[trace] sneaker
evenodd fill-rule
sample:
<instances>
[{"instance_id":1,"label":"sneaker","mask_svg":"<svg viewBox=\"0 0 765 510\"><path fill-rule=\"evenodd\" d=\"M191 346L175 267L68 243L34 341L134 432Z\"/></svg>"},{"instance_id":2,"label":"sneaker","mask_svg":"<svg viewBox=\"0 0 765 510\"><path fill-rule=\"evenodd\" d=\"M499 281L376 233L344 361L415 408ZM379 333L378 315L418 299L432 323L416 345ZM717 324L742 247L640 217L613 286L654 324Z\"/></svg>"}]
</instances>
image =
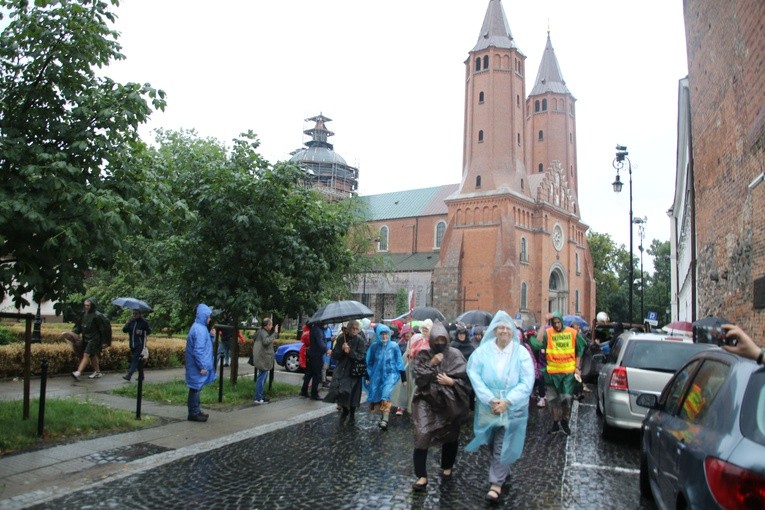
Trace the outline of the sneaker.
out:
<instances>
[{"instance_id":1,"label":"sneaker","mask_svg":"<svg viewBox=\"0 0 765 510\"><path fill-rule=\"evenodd\" d=\"M265 396L262 400L266 403L270 403L271 401L271 399L266 397Z\"/></svg>"},{"instance_id":2,"label":"sneaker","mask_svg":"<svg viewBox=\"0 0 765 510\"><path fill-rule=\"evenodd\" d=\"M261 399L260 399L252 401L254 402L252 403L257 406L257 405L261 405L266 404L266 401Z\"/></svg>"},{"instance_id":3,"label":"sneaker","mask_svg":"<svg viewBox=\"0 0 765 510\"><path fill-rule=\"evenodd\" d=\"M76 381L80 381L80 373L81 372L75 371L71 373L71 375L74 379Z\"/></svg>"},{"instance_id":4,"label":"sneaker","mask_svg":"<svg viewBox=\"0 0 765 510\"><path fill-rule=\"evenodd\" d=\"M383 430L383 431L387 430L388 424L389 423L385 420L381 420L378 424L379 428Z\"/></svg>"},{"instance_id":5,"label":"sneaker","mask_svg":"<svg viewBox=\"0 0 765 510\"><path fill-rule=\"evenodd\" d=\"M566 435L570 435L570 430L568 422L568 420L562 420L561 423L561 428Z\"/></svg>"},{"instance_id":6,"label":"sneaker","mask_svg":"<svg viewBox=\"0 0 765 510\"><path fill-rule=\"evenodd\" d=\"M543 397L537 400L537 407L542 408L546 407L546 399L547 398Z\"/></svg>"},{"instance_id":7,"label":"sneaker","mask_svg":"<svg viewBox=\"0 0 765 510\"><path fill-rule=\"evenodd\" d=\"M397 415L395 416L403 416L404 412L404 408L400 407L398 407L395 414Z\"/></svg>"},{"instance_id":8,"label":"sneaker","mask_svg":"<svg viewBox=\"0 0 765 510\"><path fill-rule=\"evenodd\" d=\"M102 373L100 372L95 372L88 376L89 379L95 379L102 378Z\"/></svg>"},{"instance_id":9,"label":"sneaker","mask_svg":"<svg viewBox=\"0 0 765 510\"><path fill-rule=\"evenodd\" d=\"M194 415L189 415L187 419L189 420L187 421L203 422L207 422L205 421L209 418L201 413L200 414Z\"/></svg>"},{"instance_id":10,"label":"sneaker","mask_svg":"<svg viewBox=\"0 0 765 510\"><path fill-rule=\"evenodd\" d=\"M553 425L549 431L548 430L548 434L551 434L556 433L560 431L560 426L559 422L555 421L553 424Z\"/></svg>"},{"instance_id":11,"label":"sneaker","mask_svg":"<svg viewBox=\"0 0 765 510\"><path fill-rule=\"evenodd\" d=\"M129 375L125 375L121 377L126 381L130 382L131 381L131 377Z\"/></svg>"}]
</instances>

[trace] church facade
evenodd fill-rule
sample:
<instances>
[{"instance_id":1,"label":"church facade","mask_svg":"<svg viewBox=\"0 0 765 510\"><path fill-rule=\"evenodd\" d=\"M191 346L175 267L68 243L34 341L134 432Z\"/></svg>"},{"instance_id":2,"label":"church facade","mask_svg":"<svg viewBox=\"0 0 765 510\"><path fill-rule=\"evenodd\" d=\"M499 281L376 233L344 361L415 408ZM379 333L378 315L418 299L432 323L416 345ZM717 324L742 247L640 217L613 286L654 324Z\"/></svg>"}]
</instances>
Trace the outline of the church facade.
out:
<instances>
[{"instance_id":1,"label":"church facade","mask_svg":"<svg viewBox=\"0 0 765 510\"><path fill-rule=\"evenodd\" d=\"M547 313L578 314L591 321L595 314L595 286L592 260L586 237L588 226L581 221L577 197L578 173L576 158L576 101L564 81L548 32L545 50L532 90L526 95L526 56L517 48L500 0L490 0L477 42L465 62L465 105L462 179L459 184L361 197L367 202L368 218L378 252L386 263L378 271L364 275L353 294L373 308L378 319L394 317L397 292L414 290L416 305L436 306L450 320L467 309L504 310L527 324L542 321Z\"/></svg>"}]
</instances>

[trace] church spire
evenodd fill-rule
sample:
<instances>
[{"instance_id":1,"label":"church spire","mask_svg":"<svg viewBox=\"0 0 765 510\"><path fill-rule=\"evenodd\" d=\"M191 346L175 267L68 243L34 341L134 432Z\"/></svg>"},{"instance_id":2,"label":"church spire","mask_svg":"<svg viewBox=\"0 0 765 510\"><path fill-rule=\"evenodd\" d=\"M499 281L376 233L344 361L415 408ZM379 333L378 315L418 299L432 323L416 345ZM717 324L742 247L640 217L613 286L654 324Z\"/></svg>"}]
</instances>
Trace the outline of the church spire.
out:
<instances>
[{"instance_id":1,"label":"church spire","mask_svg":"<svg viewBox=\"0 0 765 510\"><path fill-rule=\"evenodd\" d=\"M500 0L490 0L489 4L477 43L471 51L474 52L483 50L489 47L512 49L516 48L516 46Z\"/></svg>"},{"instance_id":2,"label":"church spire","mask_svg":"<svg viewBox=\"0 0 765 510\"><path fill-rule=\"evenodd\" d=\"M535 84L530 94L531 96L540 95L548 92L560 94L571 94L567 88L560 69L550 38L550 32L548 29L546 45L539 68Z\"/></svg>"}]
</instances>

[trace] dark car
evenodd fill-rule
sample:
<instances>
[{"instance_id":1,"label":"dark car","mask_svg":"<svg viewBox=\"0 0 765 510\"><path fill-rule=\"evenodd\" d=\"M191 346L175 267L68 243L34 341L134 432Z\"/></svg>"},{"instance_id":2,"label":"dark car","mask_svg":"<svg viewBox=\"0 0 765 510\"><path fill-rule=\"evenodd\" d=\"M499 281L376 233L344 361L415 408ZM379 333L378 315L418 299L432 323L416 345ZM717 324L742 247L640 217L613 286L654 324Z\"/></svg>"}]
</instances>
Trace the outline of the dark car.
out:
<instances>
[{"instance_id":1,"label":"dark car","mask_svg":"<svg viewBox=\"0 0 765 510\"><path fill-rule=\"evenodd\" d=\"M765 368L759 368L754 362L719 349L701 352L690 359L669 381L659 397L652 394L641 394L637 404L650 407L642 426L640 473L640 488L642 496L653 497L660 509L688 508L765 509Z\"/></svg>"}]
</instances>

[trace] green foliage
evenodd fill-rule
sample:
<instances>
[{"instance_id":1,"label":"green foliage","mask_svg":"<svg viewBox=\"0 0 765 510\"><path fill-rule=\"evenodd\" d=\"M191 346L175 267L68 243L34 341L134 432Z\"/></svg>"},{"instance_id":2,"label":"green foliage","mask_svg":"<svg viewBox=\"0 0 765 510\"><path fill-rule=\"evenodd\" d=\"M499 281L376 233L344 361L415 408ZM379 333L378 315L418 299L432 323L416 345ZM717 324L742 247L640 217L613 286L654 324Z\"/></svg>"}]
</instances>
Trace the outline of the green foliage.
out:
<instances>
[{"instance_id":1,"label":"green foliage","mask_svg":"<svg viewBox=\"0 0 765 510\"><path fill-rule=\"evenodd\" d=\"M407 290L403 288L398 288L396 295L396 311L395 315L399 316L409 311L409 303L408 294Z\"/></svg>"},{"instance_id":2,"label":"green foliage","mask_svg":"<svg viewBox=\"0 0 765 510\"><path fill-rule=\"evenodd\" d=\"M39 408L39 400L30 400L30 419L23 421L23 400L0 401L0 430L4 430L0 437L0 456L37 446L49 446L73 438L83 438L108 433L116 433L156 426L156 417L144 416L142 420L135 420L135 413L111 408L105 406L73 399L47 399L45 407L45 435L42 439L37 436L37 415Z\"/></svg>"},{"instance_id":3,"label":"green foliage","mask_svg":"<svg viewBox=\"0 0 765 510\"><path fill-rule=\"evenodd\" d=\"M0 325L0 345L7 345L18 341L17 335L12 332L6 328Z\"/></svg>"},{"instance_id":4,"label":"green foliage","mask_svg":"<svg viewBox=\"0 0 765 510\"><path fill-rule=\"evenodd\" d=\"M127 232L142 228L143 197L141 184L151 172L141 162L143 147L136 129L147 120L153 108L165 108L164 93L147 84L117 83L96 73L96 69L123 58L115 31L108 27L115 19L110 9L117 1L70 0L66 2L0 0L9 21L0 34L0 214L0 294L10 294L17 306L27 304L23 294L32 291L36 300L55 299L83 288L83 270L109 266L123 247Z\"/></svg>"},{"instance_id":5,"label":"green foliage","mask_svg":"<svg viewBox=\"0 0 765 510\"><path fill-rule=\"evenodd\" d=\"M253 384L252 380L241 379L237 384L231 384L229 380L225 378L224 382L223 403L218 403L218 395L219 381L203 387L200 393L200 400L203 405L214 409L232 405L251 404L253 396ZM188 389L184 380L180 379L168 382L143 384L142 399L178 405L186 404L188 396ZM297 396L301 386L274 381L271 390L266 383L266 393L272 399ZM137 387L132 385L122 387L112 390L112 393L122 396L135 398L137 394Z\"/></svg>"}]
</instances>

